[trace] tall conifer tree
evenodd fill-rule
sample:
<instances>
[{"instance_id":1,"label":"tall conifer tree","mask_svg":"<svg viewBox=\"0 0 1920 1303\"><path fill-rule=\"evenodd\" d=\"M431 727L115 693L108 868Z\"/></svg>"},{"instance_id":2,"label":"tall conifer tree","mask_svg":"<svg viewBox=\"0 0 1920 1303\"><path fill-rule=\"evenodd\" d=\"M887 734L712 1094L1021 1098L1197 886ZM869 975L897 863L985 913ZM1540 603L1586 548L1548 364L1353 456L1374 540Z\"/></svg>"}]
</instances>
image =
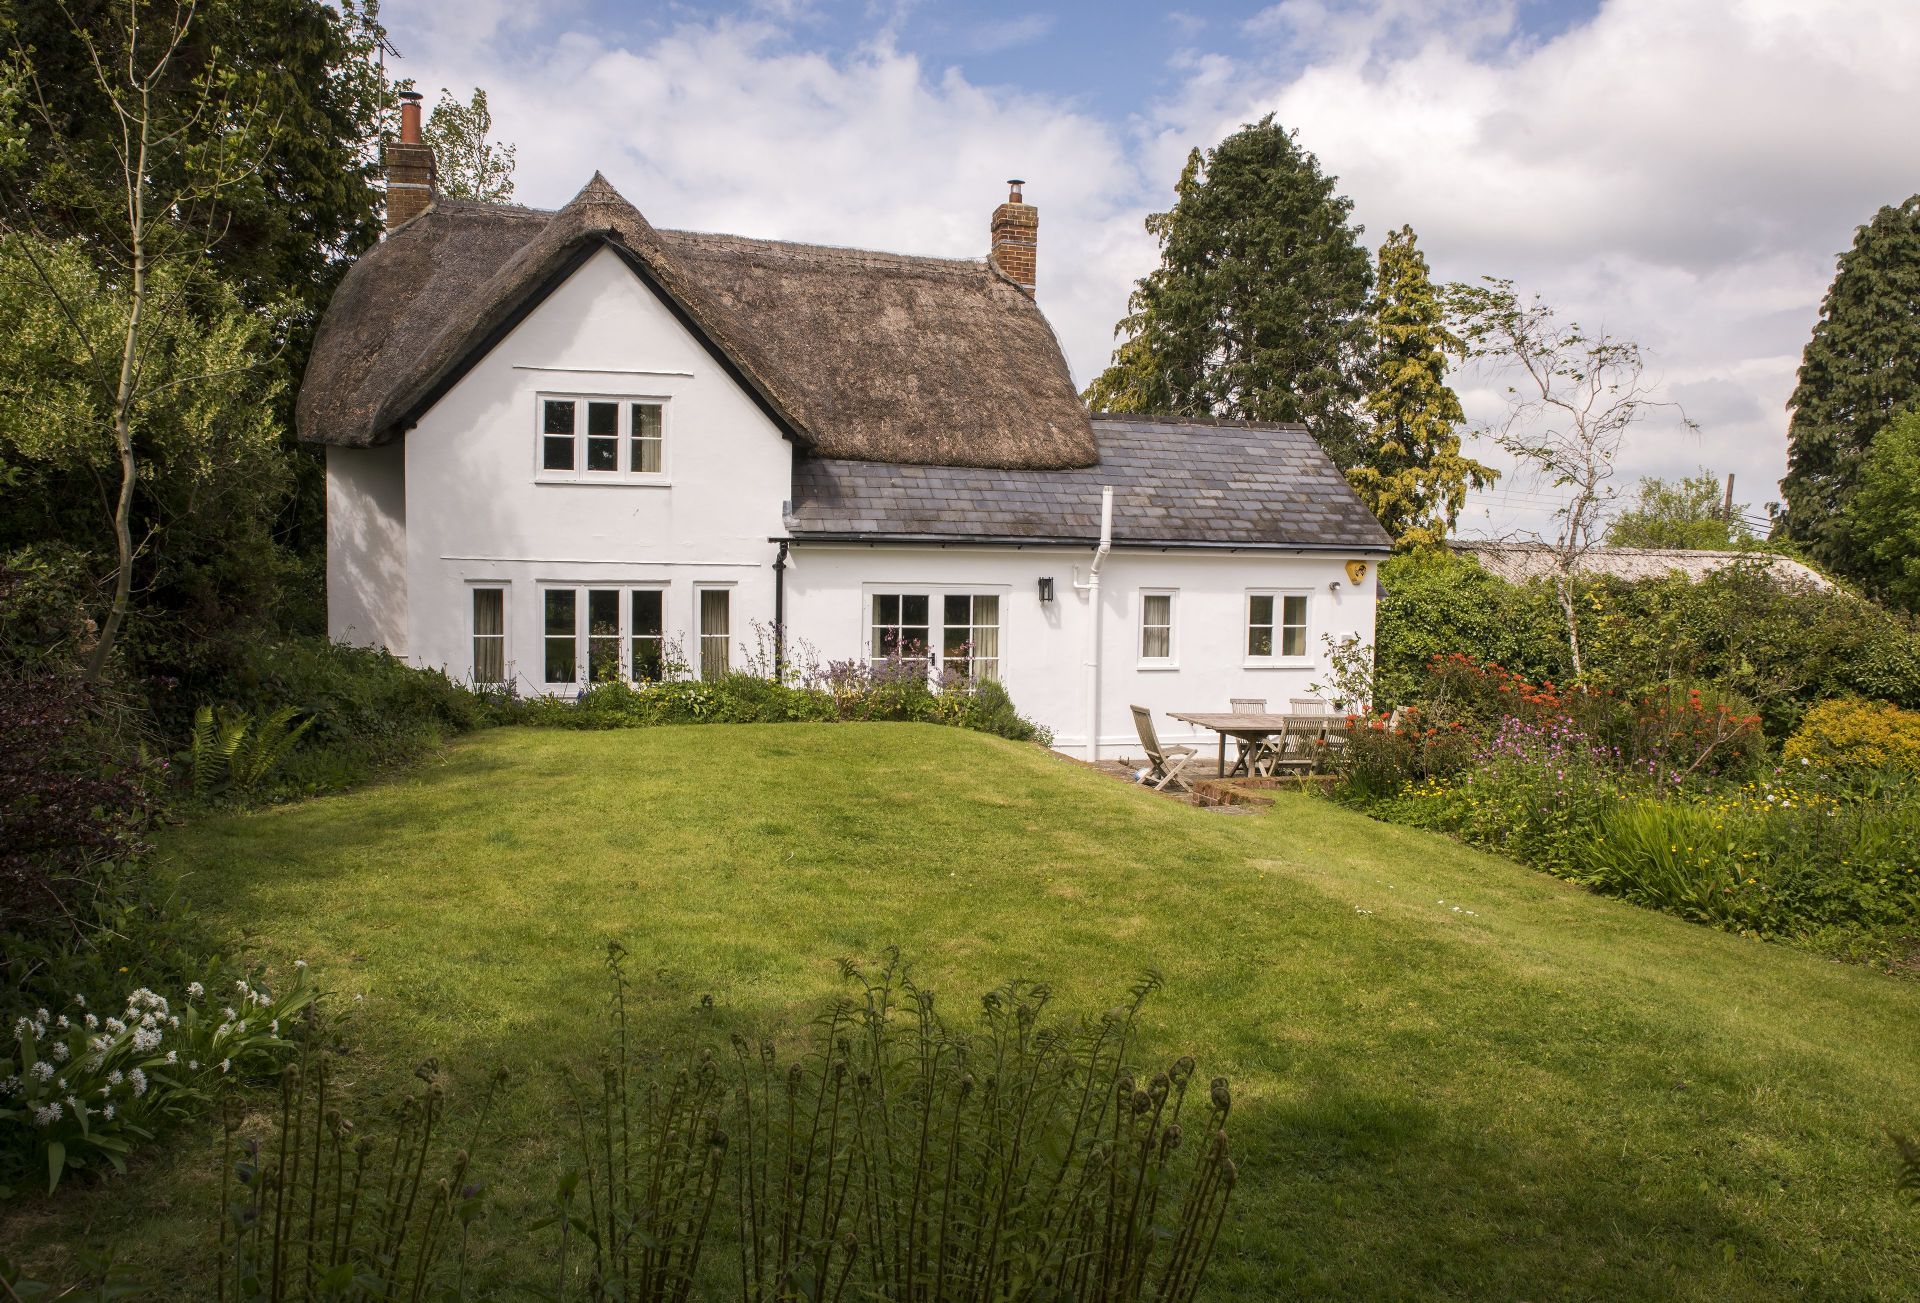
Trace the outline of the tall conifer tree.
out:
<instances>
[{"instance_id":1,"label":"tall conifer tree","mask_svg":"<svg viewBox=\"0 0 1920 1303\"><path fill-rule=\"evenodd\" d=\"M1920 397L1920 194L1897 206L1887 205L1857 231L1853 247L1841 257L1798 373L1798 384L1789 401L1789 470L1781 486L1786 503L1785 532L1819 561L1844 574L1858 574L1861 567L1848 544L1844 516L1875 438L1901 408Z\"/></svg>"},{"instance_id":2,"label":"tall conifer tree","mask_svg":"<svg viewBox=\"0 0 1920 1303\"><path fill-rule=\"evenodd\" d=\"M1449 358L1464 357L1465 344L1447 329L1444 310L1410 225L1391 233L1380 249L1372 323L1376 347L1373 362L1374 385L1365 402L1371 424L1360 462L1348 471L1349 482L1401 547L1435 546L1443 542L1457 520L1469 488L1486 488L1499 472L1463 454L1461 432L1465 417L1457 396L1446 381Z\"/></svg>"},{"instance_id":3,"label":"tall conifer tree","mask_svg":"<svg viewBox=\"0 0 1920 1303\"><path fill-rule=\"evenodd\" d=\"M1206 154L1193 150L1180 177L1173 209L1147 218L1147 228L1161 242L1161 265L1135 286L1112 365L1090 385L1085 399L1097 410L1305 423L1342 468L1354 464L1363 442L1369 327L1366 314L1371 278L1370 260L1349 220L1352 206L1309 153L1271 115L1226 138Z\"/></svg>"}]
</instances>

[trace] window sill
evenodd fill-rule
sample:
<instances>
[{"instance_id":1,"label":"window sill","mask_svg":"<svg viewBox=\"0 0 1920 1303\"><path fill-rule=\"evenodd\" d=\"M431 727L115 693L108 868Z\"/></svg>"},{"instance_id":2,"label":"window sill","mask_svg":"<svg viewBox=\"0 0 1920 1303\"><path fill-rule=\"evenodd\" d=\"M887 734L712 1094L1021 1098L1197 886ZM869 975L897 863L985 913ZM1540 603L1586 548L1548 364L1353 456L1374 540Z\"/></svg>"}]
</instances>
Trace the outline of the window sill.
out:
<instances>
[{"instance_id":1,"label":"window sill","mask_svg":"<svg viewBox=\"0 0 1920 1303\"><path fill-rule=\"evenodd\" d=\"M1311 657L1306 658L1266 658L1262 659L1248 658L1243 661L1243 670L1285 670L1312 669L1316 668L1316 663Z\"/></svg>"},{"instance_id":2,"label":"window sill","mask_svg":"<svg viewBox=\"0 0 1920 1303\"><path fill-rule=\"evenodd\" d=\"M613 487L648 488L672 488L672 479L661 477L637 477L608 473L604 475L569 475L547 474L536 475L534 482L538 485L583 485Z\"/></svg>"},{"instance_id":3,"label":"window sill","mask_svg":"<svg viewBox=\"0 0 1920 1303\"><path fill-rule=\"evenodd\" d=\"M1170 672L1177 671L1180 667L1177 662L1158 660L1141 660L1136 663L1137 672Z\"/></svg>"}]
</instances>

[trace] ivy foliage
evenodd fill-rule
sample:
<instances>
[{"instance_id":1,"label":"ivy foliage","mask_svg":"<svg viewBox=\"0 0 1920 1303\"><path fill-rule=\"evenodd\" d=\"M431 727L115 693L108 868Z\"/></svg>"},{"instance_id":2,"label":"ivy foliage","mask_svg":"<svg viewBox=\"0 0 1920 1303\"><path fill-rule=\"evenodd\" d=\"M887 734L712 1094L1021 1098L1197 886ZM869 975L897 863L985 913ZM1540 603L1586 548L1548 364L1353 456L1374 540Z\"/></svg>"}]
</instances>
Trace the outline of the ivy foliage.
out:
<instances>
[{"instance_id":1,"label":"ivy foliage","mask_svg":"<svg viewBox=\"0 0 1920 1303\"><path fill-rule=\"evenodd\" d=\"M1411 226L1392 232L1379 251L1378 286L1371 315L1374 338L1373 386L1364 403L1372 426L1366 436L1362 462L1347 473L1356 492L1398 544L1404 547L1437 547L1451 533L1469 490L1489 487L1500 472L1463 454L1461 430L1466 420L1457 395L1445 380L1450 360L1464 356L1466 345L1447 328L1444 308Z\"/></svg>"}]
</instances>

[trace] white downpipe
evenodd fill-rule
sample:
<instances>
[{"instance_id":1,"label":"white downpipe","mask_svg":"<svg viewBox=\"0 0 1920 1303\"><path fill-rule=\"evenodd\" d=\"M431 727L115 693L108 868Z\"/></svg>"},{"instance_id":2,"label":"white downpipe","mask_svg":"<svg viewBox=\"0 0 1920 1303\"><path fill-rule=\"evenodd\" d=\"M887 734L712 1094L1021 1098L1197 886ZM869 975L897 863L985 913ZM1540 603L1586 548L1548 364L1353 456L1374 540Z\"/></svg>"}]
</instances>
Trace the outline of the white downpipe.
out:
<instances>
[{"instance_id":1,"label":"white downpipe","mask_svg":"<svg viewBox=\"0 0 1920 1303\"><path fill-rule=\"evenodd\" d=\"M1087 680L1088 760L1097 763L1099 756L1100 680L1102 640L1101 568L1111 548L1113 505L1113 488L1103 485L1102 494L1100 537L1092 559L1088 582L1074 585L1089 596L1088 645L1086 658Z\"/></svg>"}]
</instances>

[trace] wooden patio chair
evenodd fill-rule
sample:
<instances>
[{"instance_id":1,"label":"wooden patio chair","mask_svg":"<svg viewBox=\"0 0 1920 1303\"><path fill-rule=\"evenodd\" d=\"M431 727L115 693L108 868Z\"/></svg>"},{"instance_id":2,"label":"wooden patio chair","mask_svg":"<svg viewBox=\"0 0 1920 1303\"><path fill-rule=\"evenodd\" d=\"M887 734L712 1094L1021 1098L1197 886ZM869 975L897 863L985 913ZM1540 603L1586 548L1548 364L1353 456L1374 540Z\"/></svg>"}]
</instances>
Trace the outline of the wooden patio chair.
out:
<instances>
[{"instance_id":1,"label":"wooden patio chair","mask_svg":"<svg viewBox=\"0 0 1920 1303\"><path fill-rule=\"evenodd\" d=\"M1181 771L1196 758L1197 749L1186 746L1165 747L1159 742L1150 711L1134 704L1131 708L1139 739L1152 768L1142 781L1157 791L1171 786L1180 791L1190 793L1194 790Z\"/></svg>"},{"instance_id":2,"label":"wooden patio chair","mask_svg":"<svg viewBox=\"0 0 1920 1303\"><path fill-rule=\"evenodd\" d=\"M1244 764L1249 777L1271 776L1273 758L1275 753L1276 739L1270 736L1252 741L1239 740L1235 768ZM1230 698L1232 713L1267 713L1266 698Z\"/></svg>"},{"instance_id":3,"label":"wooden patio chair","mask_svg":"<svg viewBox=\"0 0 1920 1303\"><path fill-rule=\"evenodd\" d=\"M1317 697L1295 697L1289 699L1289 714L1326 717L1327 721L1311 734L1301 735L1297 740L1299 749L1317 761L1326 749L1336 750L1346 745L1346 731L1343 720L1336 726L1337 716L1329 702Z\"/></svg>"}]
</instances>

